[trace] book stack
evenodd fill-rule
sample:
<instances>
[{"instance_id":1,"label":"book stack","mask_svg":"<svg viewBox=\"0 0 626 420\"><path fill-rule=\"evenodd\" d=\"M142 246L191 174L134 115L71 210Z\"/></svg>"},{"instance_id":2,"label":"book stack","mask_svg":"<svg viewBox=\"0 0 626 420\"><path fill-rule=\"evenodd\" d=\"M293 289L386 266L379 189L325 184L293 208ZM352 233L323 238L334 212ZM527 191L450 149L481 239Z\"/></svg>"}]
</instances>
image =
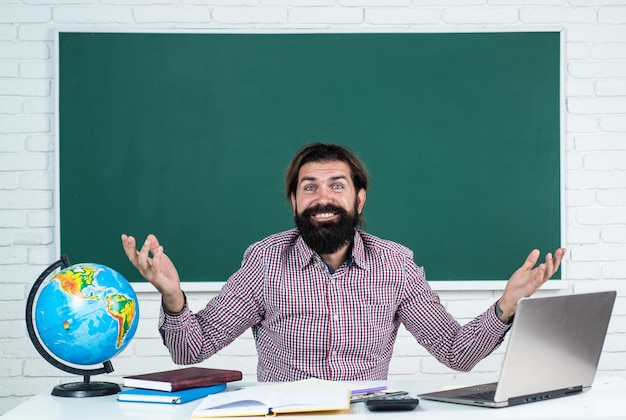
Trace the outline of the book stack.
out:
<instances>
[{"instance_id":1,"label":"book stack","mask_svg":"<svg viewBox=\"0 0 626 420\"><path fill-rule=\"evenodd\" d=\"M217 369L198 367L189 367L178 369L124 377L124 387L128 388L118 394L117 401L175 404L181 404L224 391L228 383L242 379L242 372L237 370Z\"/></svg>"}]
</instances>

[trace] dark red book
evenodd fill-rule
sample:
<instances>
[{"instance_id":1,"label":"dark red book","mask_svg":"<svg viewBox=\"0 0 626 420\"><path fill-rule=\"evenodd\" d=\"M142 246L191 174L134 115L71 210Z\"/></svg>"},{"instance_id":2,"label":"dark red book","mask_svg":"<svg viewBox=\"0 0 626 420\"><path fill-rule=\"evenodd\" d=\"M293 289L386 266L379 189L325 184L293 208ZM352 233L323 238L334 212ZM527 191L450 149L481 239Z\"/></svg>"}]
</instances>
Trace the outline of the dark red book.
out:
<instances>
[{"instance_id":1,"label":"dark red book","mask_svg":"<svg viewBox=\"0 0 626 420\"><path fill-rule=\"evenodd\" d=\"M202 367L188 367L173 370L137 375L127 376L123 378L125 387L148 389L171 392L193 388L211 386L241 380L243 372L235 370L206 368Z\"/></svg>"}]
</instances>

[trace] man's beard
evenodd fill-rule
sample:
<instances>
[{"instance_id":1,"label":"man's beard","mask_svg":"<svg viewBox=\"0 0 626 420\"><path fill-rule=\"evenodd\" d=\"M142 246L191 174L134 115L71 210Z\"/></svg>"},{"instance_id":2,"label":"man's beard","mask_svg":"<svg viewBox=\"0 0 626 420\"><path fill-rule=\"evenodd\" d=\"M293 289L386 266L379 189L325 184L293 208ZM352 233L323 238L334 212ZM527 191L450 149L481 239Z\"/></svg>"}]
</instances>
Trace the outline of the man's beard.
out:
<instances>
[{"instance_id":1,"label":"man's beard","mask_svg":"<svg viewBox=\"0 0 626 420\"><path fill-rule=\"evenodd\" d=\"M343 246L352 242L354 238L355 230L359 222L357 206L356 202L352 213L347 212L345 209L330 204L322 206L321 205L312 207L303 211L301 215L296 212L294 219L297 226L306 244L314 251L321 255L334 253ZM317 213L325 213L332 212L339 216L339 221L321 222L313 221L310 216Z\"/></svg>"}]
</instances>

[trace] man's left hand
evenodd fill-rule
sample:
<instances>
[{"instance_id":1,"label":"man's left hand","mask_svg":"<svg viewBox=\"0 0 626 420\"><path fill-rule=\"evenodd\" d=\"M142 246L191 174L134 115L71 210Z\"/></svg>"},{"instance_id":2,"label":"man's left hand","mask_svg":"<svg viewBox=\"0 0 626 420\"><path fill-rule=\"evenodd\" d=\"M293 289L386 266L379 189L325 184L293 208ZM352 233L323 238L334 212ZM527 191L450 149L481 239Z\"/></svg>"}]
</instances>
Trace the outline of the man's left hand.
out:
<instances>
[{"instance_id":1,"label":"man's left hand","mask_svg":"<svg viewBox=\"0 0 626 420\"><path fill-rule=\"evenodd\" d=\"M535 249L530 253L521 267L515 271L508 281L502 296L498 302L500 308L502 312L499 316L503 322L508 322L513 316L516 310L517 304L520 299L531 296L537 290L549 279L556 273L565 254L565 248L558 248L553 254L549 253L546 255L545 262L535 266L540 256L540 251Z\"/></svg>"}]
</instances>

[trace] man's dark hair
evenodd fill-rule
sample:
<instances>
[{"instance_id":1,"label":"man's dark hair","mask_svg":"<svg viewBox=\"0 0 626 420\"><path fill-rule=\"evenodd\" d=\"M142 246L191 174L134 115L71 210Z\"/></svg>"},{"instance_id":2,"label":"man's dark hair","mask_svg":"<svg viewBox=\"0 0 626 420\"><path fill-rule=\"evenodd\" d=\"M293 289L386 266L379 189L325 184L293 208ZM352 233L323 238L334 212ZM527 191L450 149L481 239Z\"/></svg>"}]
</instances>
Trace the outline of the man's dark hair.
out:
<instances>
[{"instance_id":1,"label":"man's dark hair","mask_svg":"<svg viewBox=\"0 0 626 420\"><path fill-rule=\"evenodd\" d=\"M297 187L299 171L304 164L311 162L320 162L341 161L346 163L350 167L352 180L357 193L362 189L367 190L369 183L369 176L366 168L363 162L349 149L341 145L326 143L312 143L304 146L297 152L287 169L285 176L285 181L287 200L290 200L291 194L295 195Z\"/></svg>"}]
</instances>

